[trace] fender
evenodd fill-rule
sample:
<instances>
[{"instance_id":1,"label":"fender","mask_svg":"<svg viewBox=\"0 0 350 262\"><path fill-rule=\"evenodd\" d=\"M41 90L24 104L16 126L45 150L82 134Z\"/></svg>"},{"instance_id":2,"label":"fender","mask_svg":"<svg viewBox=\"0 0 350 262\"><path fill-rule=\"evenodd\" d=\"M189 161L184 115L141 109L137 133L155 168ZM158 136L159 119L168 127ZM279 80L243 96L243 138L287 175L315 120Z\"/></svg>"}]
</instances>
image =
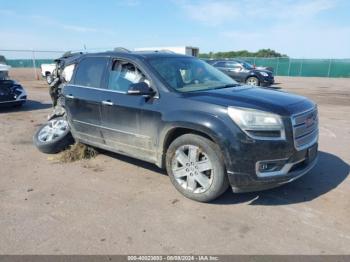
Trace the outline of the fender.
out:
<instances>
[{"instance_id":1,"label":"fender","mask_svg":"<svg viewBox=\"0 0 350 262\"><path fill-rule=\"evenodd\" d=\"M260 75L255 73L256 72L250 72L246 77L244 81L245 83L249 77L255 77L259 79L259 81L263 81L262 80Z\"/></svg>"},{"instance_id":2,"label":"fender","mask_svg":"<svg viewBox=\"0 0 350 262\"><path fill-rule=\"evenodd\" d=\"M236 145L235 134L239 133L231 130L236 126L227 126L224 122L219 116L205 112L181 110L182 111L170 112L162 116L165 124L159 135L158 152L159 152L158 165L162 167L164 158L166 153L165 143L175 130L179 128L183 128L193 130L193 131L203 133L212 139L218 146L223 154L225 164L230 166L231 157L229 157L230 147Z\"/></svg>"}]
</instances>

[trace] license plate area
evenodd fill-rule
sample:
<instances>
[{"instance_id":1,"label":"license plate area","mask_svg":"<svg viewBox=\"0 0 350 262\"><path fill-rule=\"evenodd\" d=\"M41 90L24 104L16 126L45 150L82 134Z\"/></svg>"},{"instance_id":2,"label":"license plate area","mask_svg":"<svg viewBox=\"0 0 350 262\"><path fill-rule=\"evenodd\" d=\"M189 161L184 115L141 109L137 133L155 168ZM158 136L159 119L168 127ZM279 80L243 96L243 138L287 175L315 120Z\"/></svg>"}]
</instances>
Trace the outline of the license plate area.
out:
<instances>
[{"instance_id":1,"label":"license plate area","mask_svg":"<svg viewBox=\"0 0 350 262\"><path fill-rule=\"evenodd\" d=\"M306 159L308 163L309 161L309 163L313 161L317 156L318 149L318 145L316 144L311 147L307 149L307 154Z\"/></svg>"}]
</instances>

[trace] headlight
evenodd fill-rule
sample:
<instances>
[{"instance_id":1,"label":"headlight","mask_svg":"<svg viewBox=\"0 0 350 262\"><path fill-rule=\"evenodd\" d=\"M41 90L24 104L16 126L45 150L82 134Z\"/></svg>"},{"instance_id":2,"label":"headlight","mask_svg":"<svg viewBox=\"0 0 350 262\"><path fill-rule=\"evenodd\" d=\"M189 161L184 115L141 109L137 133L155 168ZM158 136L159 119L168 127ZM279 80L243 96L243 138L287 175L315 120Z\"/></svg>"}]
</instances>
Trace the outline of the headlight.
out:
<instances>
[{"instance_id":1,"label":"headlight","mask_svg":"<svg viewBox=\"0 0 350 262\"><path fill-rule=\"evenodd\" d=\"M251 137L257 139L285 139L285 134L283 122L280 116L275 114L257 110L244 108L234 107L228 107L228 114L233 121L247 134Z\"/></svg>"},{"instance_id":2,"label":"headlight","mask_svg":"<svg viewBox=\"0 0 350 262\"><path fill-rule=\"evenodd\" d=\"M269 76L268 73L264 72L260 72L261 75L265 77L268 77Z\"/></svg>"}]
</instances>

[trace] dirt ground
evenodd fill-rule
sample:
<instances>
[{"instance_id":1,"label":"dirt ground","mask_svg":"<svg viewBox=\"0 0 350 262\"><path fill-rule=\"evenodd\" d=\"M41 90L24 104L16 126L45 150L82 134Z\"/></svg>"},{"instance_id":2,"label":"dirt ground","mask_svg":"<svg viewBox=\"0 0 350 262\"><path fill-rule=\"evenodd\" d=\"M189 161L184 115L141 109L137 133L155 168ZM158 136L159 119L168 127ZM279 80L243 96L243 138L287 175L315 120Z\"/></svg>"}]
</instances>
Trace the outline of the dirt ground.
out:
<instances>
[{"instance_id":1,"label":"dirt ground","mask_svg":"<svg viewBox=\"0 0 350 262\"><path fill-rule=\"evenodd\" d=\"M94 159L65 164L59 164L52 160L52 156L41 153L32 145L32 136L39 125L45 121L51 107L46 82L33 80L33 72L29 70L12 70L11 76L23 84L28 92L29 102L21 109L0 109L0 254L222 254L350 254L350 180L349 176L350 150L350 79L304 78L277 77L277 88L304 95L318 102L320 115L320 161L311 173L294 182L276 189L256 193L234 194L228 190L222 197L210 204L203 204L186 199L176 191L163 171L148 163L111 153L102 153Z\"/></svg>"}]
</instances>

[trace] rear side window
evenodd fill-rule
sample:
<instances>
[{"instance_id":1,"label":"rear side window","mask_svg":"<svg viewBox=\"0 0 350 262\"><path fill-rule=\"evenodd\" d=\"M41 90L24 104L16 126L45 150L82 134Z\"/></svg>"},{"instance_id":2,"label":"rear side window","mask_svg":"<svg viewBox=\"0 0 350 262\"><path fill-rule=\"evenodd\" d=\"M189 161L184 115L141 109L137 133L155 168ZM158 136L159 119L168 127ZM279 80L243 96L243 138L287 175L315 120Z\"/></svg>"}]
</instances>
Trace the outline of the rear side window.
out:
<instances>
[{"instance_id":1,"label":"rear side window","mask_svg":"<svg viewBox=\"0 0 350 262\"><path fill-rule=\"evenodd\" d=\"M84 86L98 88L100 88L104 72L105 69L108 61L108 58L102 57L88 57L80 61L74 80L74 84Z\"/></svg>"},{"instance_id":2,"label":"rear side window","mask_svg":"<svg viewBox=\"0 0 350 262\"><path fill-rule=\"evenodd\" d=\"M240 64L239 64L235 62L226 62L225 67L232 68L240 68L241 67Z\"/></svg>"}]
</instances>

